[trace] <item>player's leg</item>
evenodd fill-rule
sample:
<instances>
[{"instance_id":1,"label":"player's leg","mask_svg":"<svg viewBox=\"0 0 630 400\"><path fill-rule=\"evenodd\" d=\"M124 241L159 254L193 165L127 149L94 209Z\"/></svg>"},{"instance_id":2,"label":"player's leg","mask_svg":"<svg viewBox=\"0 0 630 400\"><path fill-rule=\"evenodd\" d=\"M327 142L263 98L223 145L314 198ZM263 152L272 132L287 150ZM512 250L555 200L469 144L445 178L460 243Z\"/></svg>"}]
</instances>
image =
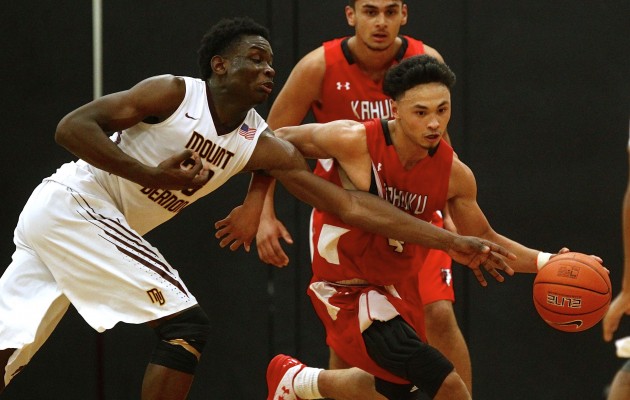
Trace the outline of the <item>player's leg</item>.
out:
<instances>
[{"instance_id":1,"label":"player's leg","mask_svg":"<svg viewBox=\"0 0 630 400\"><path fill-rule=\"evenodd\" d=\"M411 382L424 391L430 398L439 399L471 399L470 395L463 381L454 369L453 365L437 350L431 346L422 342L411 326L399 316L387 321L375 321L363 332L363 336L368 354L378 365L394 374Z\"/></svg>"},{"instance_id":2,"label":"player's leg","mask_svg":"<svg viewBox=\"0 0 630 400\"><path fill-rule=\"evenodd\" d=\"M198 305L171 317L167 317L150 323L158 337L158 342L145 372L142 389L142 400L173 399L185 399L192 384L195 370L208 337L210 321L203 310Z\"/></svg>"},{"instance_id":3,"label":"player's leg","mask_svg":"<svg viewBox=\"0 0 630 400\"><path fill-rule=\"evenodd\" d=\"M295 358L284 355L278 355L271 360L267 372L267 380L269 392L268 400L318 399L325 398L340 400L386 400L389 399L376 392L374 377L366 372L357 368L326 370L308 367ZM390 397L394 400L401 400L401 398Z\"/></svg>"},{"instance_id":4,"label":"player's leg","mask_svg":"<svg viewBox=\"0 0 630 400\"><path fill-rule=\"evenodd\" d=\"M436 348L454 364L456 370L463 380L470 391L472 391L472 371L469 351L465 340L459 328L451 302L447 300L439 300L424 306L426 335L429 344Z\"/></svg>"},{"instance_id":5,"label":"player's leg","mask_svg":"<svg viewBox=\"0 0 630 400\"><path fill-rule=\"evenodd\" d=\"M451 271L452 261L448 255L442 251L431 249L419 271L418 284L423 306L425 331L428 343L439 350L443 354L454 364L456 370L463 380L472 394L472 370L469 350L458 324L452 304L454 300L454 290L452 284L452 275ZM433 224L440 226L441 222L435 215Z\"/></svg>"},{"instance_id":6,"label":"player's leg","mask_svg":"<svg viewBox=\"0 0 630 400\"><path fill-rule=\"evenodd\" d=\"M31 242L39 254L46 253L44 261L61 289L87 323L100 333L120 323L139 324L152 321L158 338L154 355L145 373L146 381L143 385L142 400L159 399L184 400L192 382L194 371L209 330L209 322L194 297L188 290L176 271L152 245L131 228L120 211L107 199L76 192L51 181L45 193L46 205L39 210L50 209L58 210L54 216L42 212L33 216L40 221L38 225L31 224ZM62 226L66 229L51 229L51 226Z\"/></svg>"},{"instance_id":7,"label":"player's leg","mask_svg":"<svg viewBox=\"0 0 630 400\"><path fill-rule=\"evenodd\" d=\"M69 301L63 294L55 279L36 251L29 244L28 235L30 228L28 221L33 209L37 207L44 184L41 184L33 193L20 215L14 238L16 249L12 257L12 262L0 278L0 367L2 371L2 378L0 382L0 393L9 383L27 364L48 338L69 307Z\"/></svg>"},{"instance_id":8,"label":"player's leg","mask_svg":"<svg viewBox=\"0 0 630 400\"><path fill-rule=\"evenodd\" d=\"M630 361L627 361L622 367L616 374L611 385L607 400L625 400L630 398Z\"/></svg>"}]
</instances>

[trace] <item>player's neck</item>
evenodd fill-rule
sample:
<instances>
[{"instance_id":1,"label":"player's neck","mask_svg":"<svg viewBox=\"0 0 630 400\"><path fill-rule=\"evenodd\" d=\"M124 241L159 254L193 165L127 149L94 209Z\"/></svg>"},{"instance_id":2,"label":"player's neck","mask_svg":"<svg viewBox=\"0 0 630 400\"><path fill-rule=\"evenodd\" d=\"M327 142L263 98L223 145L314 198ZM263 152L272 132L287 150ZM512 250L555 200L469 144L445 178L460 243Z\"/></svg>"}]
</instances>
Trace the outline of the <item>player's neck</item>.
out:
<instances>
[{"instance_id":1,"label":"player's neck","mask_svg":"<svg viewBox=\"0 0 630 400\"><path fill-rule=\"evenodd\" d=\"M429 150L424 148L411 140L405 135L400 126L395 120L389 122L390 134L399 159L402 165L407 169L413 168L416 164L429 155Z\"/></svg>"},{"instance_id":2,"label":"player's neck","mask_svg":"<svg viewBox=\"0 0 630 400\"><path fill-rule=\"evenodd\" d=\"M210 82L206 82L208 104L218 133L223 134L233 131L239 125L240 125L252 106L239 103L239 99L233 99L229 90L223 88L223 90L218 86Z\"/></svg>"}]
</instances>

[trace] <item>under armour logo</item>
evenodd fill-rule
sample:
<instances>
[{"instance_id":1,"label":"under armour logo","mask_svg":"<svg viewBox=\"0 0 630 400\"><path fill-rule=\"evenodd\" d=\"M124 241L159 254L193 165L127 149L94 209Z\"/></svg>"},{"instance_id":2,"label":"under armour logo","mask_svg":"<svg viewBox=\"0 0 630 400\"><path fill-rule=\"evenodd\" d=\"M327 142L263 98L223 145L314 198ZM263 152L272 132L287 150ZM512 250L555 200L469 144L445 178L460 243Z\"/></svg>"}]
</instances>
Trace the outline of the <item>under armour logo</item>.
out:
<instances>
[{"instance_id":1,"label":"under armour logo","mask_svg":"<svg viewBox=\"0 0 630 400\"><path fill-rule=\"evenodd\" d=\"M346 91L350 90L350 82L346 81L343 85L341 82L336 82L337 90L342 90L340 89L345 88Z\"/></svg>"},{"instance_id":2,"label":"under armour logo","mask_svg":"<svg viewBox=\"0 0 630 400\"><path fill-rule=\"evenodd\" d=\"M165 304L165 299L161 291L156 288L154 288L149 290L148 289L147 293L152 302L153 303L157 303L161 305Z\"/></svg>"}]
</instances>

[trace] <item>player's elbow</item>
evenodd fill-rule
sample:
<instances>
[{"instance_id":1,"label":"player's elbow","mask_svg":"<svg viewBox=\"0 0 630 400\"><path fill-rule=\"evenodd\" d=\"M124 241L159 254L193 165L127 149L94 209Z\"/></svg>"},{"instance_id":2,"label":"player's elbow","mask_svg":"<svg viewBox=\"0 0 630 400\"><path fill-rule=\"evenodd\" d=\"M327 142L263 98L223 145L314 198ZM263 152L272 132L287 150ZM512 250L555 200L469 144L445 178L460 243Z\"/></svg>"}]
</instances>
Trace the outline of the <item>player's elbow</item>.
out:
<instances>
[{"instance_id":1,"label":"player's elbow","mask_svg":"<svg viewBox=\"0 0 630 400\"><path fill-rule=\"evenodd\" d=\"M65 116L58 124L55 131L54 138L55 142L59 145L65 147L68 145L72 136L72 130L73 132L72 125L73 125L71 117Z\"/></svg>"}]
</instances>

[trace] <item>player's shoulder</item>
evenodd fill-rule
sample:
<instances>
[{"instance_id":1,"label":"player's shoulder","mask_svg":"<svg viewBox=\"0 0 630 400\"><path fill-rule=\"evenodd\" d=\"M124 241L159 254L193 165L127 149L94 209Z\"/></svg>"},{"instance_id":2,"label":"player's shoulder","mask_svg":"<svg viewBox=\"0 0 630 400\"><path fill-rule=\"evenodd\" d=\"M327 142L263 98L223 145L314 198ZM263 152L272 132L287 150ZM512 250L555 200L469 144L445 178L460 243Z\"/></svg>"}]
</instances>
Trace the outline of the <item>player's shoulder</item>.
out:
<instances>
[{"instance_id":1,"label":"player's shoulder","mask_svg":"<svg viewBox=\"0 0 630 400\"><path fill-rule=\"evenodd\" d=\"M314 75L321 75L325 72L326 66L325 56L323 47L321 46L313 50L308 53L300 59L293 69L292 73L300 74L305 75L312 77Z\"/></svg>"},{"instance_id":2,"label":"player's shoulder","mask_svg":"<svg viewBox=\"0 0 630 400\"><path fill-rule=\"evenodd\" d=\"M312 50L302 57L298 63L298 65L302 65L304 67L314 67L320 65L325 65L325 51L323 46L320 46Z\"/></svg>"},{"instance_id":3,"label":"player's shoulder","mask_svg":"<svg viewBox=\"0 0 630 400\"><path fill-rule=\"evenodd\" d=\"M457 157L453 157L451 170L450 183L463 188L468 188L476 186L475 176L471 168L467 165L461 160Z\"/></svg>"},{"instance_id":4,"label":"player's shoulder","mask_svg":"<svg viewBox=\"0 0 630 400\"><path fill-rule=\"evenodd\" d=\"M146 78L139 82L133 87L142 90L151 90L168 91L166 90L178 91L185 90L185 85L186 85L184 77L167 74L163 74L161 75L157 75Z\"/></svg>"},{"instance_id":5,"label":"player's shoulder","mask_svg":"<svg viewBox=\"0 0 630 400\"><path fill-rule=\"evenodd\" d=\"M424 44L424 48L425 54L426 54L435 58L439 61L443 63L444 63L444 59L440 53L434 48L430 46L429 47L426 43Z\"/></svg>"}]
</instances>

